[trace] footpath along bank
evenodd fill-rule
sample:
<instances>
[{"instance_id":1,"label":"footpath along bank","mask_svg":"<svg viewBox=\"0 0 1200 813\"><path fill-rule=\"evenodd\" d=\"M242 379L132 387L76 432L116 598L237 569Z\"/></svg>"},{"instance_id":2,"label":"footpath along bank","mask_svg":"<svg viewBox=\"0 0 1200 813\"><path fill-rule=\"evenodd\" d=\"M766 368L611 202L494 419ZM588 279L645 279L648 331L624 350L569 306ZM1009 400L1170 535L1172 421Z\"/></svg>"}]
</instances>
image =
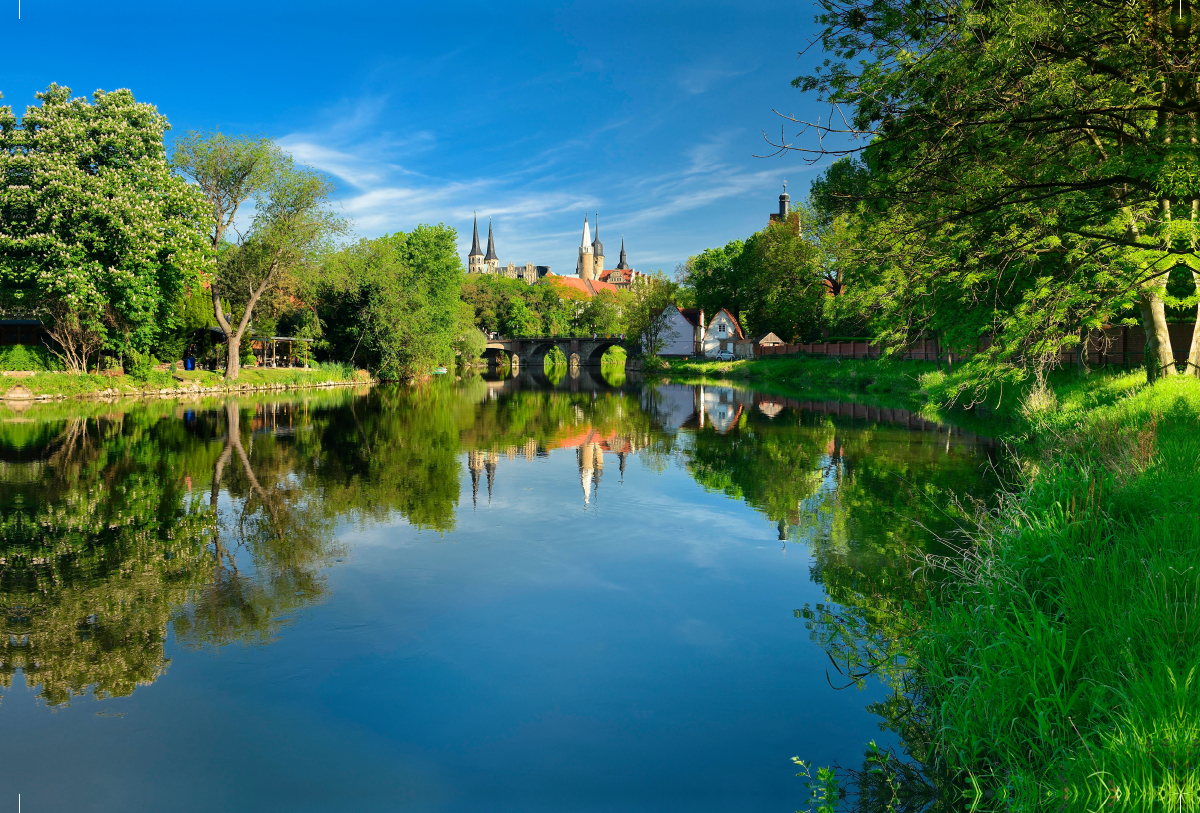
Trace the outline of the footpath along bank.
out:
<instances>
[{"instance_id":1,"label":"footpath along bank","mask_svg":"<svg viewBox=\"0 0 1200 813\"><path fill-rule=\"evenodd\" d=\"M864 771L821 771L810 785L818 808L848 794L901 806L930 796L972 797L989 809L1139 809L1200 810L1200 379L1177 374L1147 386L1143 370L1084 374L1060 370L1047 383L988 393L989 421L1013 445L1018 461L1009 491L967 529L961 557L930 564L951 571L931 606L910 608L912 635L902 650L911 679L907 686L922 719L906 724L906 745L922 768L903 768L868 748ZM729 363L673 362L663 373L672 377L744 378L762 384L820 390L866 400L904 402L933 411L957 382L928 363L791 358L769 358ZM967 414L952 410L940 413L952 420Z\"/></svg>"}]
</instances>

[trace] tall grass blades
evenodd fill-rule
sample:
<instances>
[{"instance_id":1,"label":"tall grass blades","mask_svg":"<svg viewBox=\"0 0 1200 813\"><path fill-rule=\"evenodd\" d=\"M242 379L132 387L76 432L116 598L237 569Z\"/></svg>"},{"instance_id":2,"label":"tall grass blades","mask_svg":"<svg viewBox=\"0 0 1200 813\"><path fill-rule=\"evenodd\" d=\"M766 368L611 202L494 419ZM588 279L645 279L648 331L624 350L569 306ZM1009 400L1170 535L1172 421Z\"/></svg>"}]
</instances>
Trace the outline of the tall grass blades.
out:
<instances>
[{"instance_id":1,"label":"tall grass blades","mask_svg":"<svg viewBox=\"0 0 1200 813\"><path fill-rule=\"evenodd\" d=\"M1059 448L1057 465L1043 467L1022 492L1013 495L984 527L956 585L944 596L915 644L926 684L936 749L949 768L994 791L1009 809L1075 808L1200 810L1200 437L1200 381L1183 379L1162 381L1113 406L1093 411L1078 433Z\"/></svg>"}]
</instances>

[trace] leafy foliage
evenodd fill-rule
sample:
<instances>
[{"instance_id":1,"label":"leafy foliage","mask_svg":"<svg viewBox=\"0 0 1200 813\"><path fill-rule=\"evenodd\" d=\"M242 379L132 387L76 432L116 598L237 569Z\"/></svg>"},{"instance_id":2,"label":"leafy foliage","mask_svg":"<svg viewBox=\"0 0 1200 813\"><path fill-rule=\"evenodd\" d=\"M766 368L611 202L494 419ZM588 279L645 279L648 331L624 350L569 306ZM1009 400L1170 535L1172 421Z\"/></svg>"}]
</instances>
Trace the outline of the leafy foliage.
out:
<instances>
[{"instance_id":1,"label":"leafy foliage","mask_svg":"<svg viewBox=\"0 0 1200 813\"><path fill-rule=\"evenodd\" d=\"M69 89L52 84L18 122L10 106L0 107L0 291L0 308L45 317L68 369L82 374L104 346L122 353L150 348L169 319L169 310L210 266L202 230L203 200L170 170L162 140L168 121L150 105L136 102L129 90L98 91L89 99L71 98Z\"/></svg>"},{"instance_id":2,"label":"leafy foliage","mask_svg":"<svg viewBox=\"0 0 1200 813\"><path fill-rule=\"evenodd\" d=\"M846 111L845 127L820 126L822 146L780 145L821 155L861 153L861 162L835 164L816 191L830 212L845 212L850 204L863 221L856 234L866 248L857 266L870 274L863 305L873 309L878 332L898 346L921 332L942 334L953 347L991 345L974 361L981 378L1021 374L1021 368L1045 366L1060 346L1078 343L1078 331L1138 313L1148 335L1148 377L1175 372L1164 307L1196 305L1195 287L1183 300L1165 290L1172 269L1200 270L1194 212L1200 200L1200 156L1194 111L1197 103L1195 31L1184 3L1025 0L979 3L957 0L822 0L822 44L831 57L817 74L793 83ZM1189 363L1200 364L1200 342L1192 342ZM846 146L823 146L849 136Z\"/></svg>"},{"instance_id":3,"label":"leafy foliage","mask_svg":"<svg viewBox=\"0 0 1200 813\"><path fill-rule=\"evenodd\" d=\"M435 364L452 362L456 344L465 336L459 294L463 276L453 229L442 226L419 226L410 233L399 232L372 240L362 240L323 259L314 292L329 354L334 358L369 367L386 379L405 379L427 373Z\"/></svg>"}]
</instances>

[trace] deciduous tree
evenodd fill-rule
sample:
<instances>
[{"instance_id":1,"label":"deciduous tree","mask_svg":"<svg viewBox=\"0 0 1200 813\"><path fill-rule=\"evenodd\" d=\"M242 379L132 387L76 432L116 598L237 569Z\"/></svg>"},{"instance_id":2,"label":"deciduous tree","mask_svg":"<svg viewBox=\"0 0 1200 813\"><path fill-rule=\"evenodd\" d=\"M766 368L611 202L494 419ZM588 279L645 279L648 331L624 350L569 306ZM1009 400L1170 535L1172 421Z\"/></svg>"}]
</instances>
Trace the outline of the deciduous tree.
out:
<instances>
[{"instance_id":1,"label":"deciduous tree","mask_svg":"<svg viewBox=\"0 0 1200 813\"><path fill-rule=\"evenodd\" d=\"M638 341L645 356L655 357L670 343L680 338L671 318L679 288L678 284L666 278L662 272L657 272L642 279L632 288L626 308L626 331L629 337Z\"/></svg>"},{"instance_id":2,"label":"deciduous tree","mask_svg":"<svg viewBox=\"0 0 1200 813\"><path fill-rule=\"evenodd\" d=\"M19 122L8 105L0 110L0 308L45 317L70 370L84 373L102 346L121 352L148 349L155 341L169 309L209 266L210 258L203 237L203 199L170 171L163 142L167 121L152 105L137 102L129 90L97 91L89 98L71 98L70 89L51 84Z\"/></svg>"},{"instance_id":3,"label":"deciduous tree","mask_svg":"<svg viewBox=\"0 0 1200 813\"><path fill-rule=\"evenodd\" d=\"M821 142L798 145L781 139L780 148L806 150L819 156L860 152L873 180L863 199L866 213L887 213L888 223L921 235L921 242L950 261L956 251L990 258L956 280L978 295L991 267L1017 268L1024 297L994 317L1000 321L1023 310L1065 337L1087 323L1111 319L1129 300L1136 300L1147 335L1148 377L1175 372L1164 312L1166 282L1173 267L1199 273L1196 212L1200 209L1200 141L1198 131L1200 57L1190 5L1172 0L1001 0L982 4L965 0L821 0L825 28L820 41L832 57L816 75L795 80L845 112L842 126L820 125ZM1074 285L1080 294L1066 307L1052 289ZM1009 288L992 275L985 299ZM1192 369L1200 369L1200 342L1190 348ZM896 231L886 237L899 245L911 240Z\"/></svg>"},{"instance_id":4,"label":"deciduous tree","mask_svg":"<svg viewBox=\"0 0 1200 813\"><path fill-rule=\"evenodd\" d=\"M253 310L263 296L306 268L329 237L343 232L346 224L326 207L333 182L310 168L297 166L288 155L265 137L240 137L192 132L180 140L171 159L175 169L194 183L207 202L208 242L218 256L217 269L209 281L216 321L227 340L226 379L237 380L240 365L241 343L253 317ZM256 207L250 226L242 232L237 227L237 214L251 200ZM231 230L235 239L228 240Z\"/></svg>"},{"instance_id":5,"label":"deciduous tree","mask_svg":"<svg viewBox=\"0 0 1200 813\"><path fill-rule=\"evenodd\" d=\"M334 357L370 367L386 379L407 379L428 373L433 366L453 361L455 343L461 336L459 293L463 275L457 251L455 230L440 224L436 226L421 225L409 233L399 232L371 240L363 240L325 257L314 289L326 338Z\"/></svg>"}]
</instances>

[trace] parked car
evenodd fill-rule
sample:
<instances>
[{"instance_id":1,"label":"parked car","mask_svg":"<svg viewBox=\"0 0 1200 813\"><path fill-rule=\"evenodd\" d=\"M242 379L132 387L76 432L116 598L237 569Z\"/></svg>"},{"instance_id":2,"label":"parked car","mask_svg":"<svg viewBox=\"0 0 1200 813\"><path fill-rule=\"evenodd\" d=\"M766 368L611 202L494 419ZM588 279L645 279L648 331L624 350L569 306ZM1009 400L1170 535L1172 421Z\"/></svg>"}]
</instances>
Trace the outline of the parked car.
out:
<instances>
[{"instance_id":1,"label":"parked car","mask_svg":"<svg viewBox=\"0 0 1200 813\"><path fill-rule=\"evenodd\" d=\"M733 351L729 350L720 350L716 356L717 360L724 361L732 361L735 359L735 355Z\"/></svg>"}]
</instances>

